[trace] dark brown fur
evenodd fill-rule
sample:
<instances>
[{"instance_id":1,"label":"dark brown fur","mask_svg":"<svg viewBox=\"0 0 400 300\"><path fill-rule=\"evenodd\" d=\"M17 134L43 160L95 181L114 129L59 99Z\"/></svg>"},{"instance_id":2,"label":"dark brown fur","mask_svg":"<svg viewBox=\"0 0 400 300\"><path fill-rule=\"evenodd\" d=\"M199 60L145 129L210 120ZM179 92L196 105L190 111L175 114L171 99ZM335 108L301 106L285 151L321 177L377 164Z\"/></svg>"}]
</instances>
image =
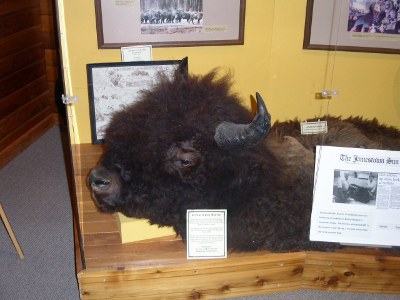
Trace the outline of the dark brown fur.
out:
<instances>
[{"instance_id":1,"label":"dark brown fur","mask_svg":"<svg viewBox=\"0 0 400 300\"><path fill-rule=\"evenodd\" d=\"M230 249L246 251L260 249L276 251L289 251L313 249L325 250L335 248L336 244L310 242L308 238L312 201L314 154L315 145L319 144L351 147L399 149L399 130L378 124L376 120L368 121L358 118L344 119L327 116L329 132L323 135L301 136L298 121L275 123L265 141L250 149L230 151L219 149L213 138L215 129L220 122L227 121L245 124L251 122L252 116L240 103L238 97L230 92L231 82L229 76L218 77L215 71L203 76L183 76L178 73L172 81L162 77L159 84L151 90L143 93L140 101L123 111L116 113L106 133L107 150L100 164L92 172L89 179L95 200L101 210L108 212L121 212L128 216L148 219L150 223L162 226L172 226L181 237L186 238L186 209L228 209L228 245ZM108 184L102 184L100 179L105 179Z\"/></svg>"}]
</instances>

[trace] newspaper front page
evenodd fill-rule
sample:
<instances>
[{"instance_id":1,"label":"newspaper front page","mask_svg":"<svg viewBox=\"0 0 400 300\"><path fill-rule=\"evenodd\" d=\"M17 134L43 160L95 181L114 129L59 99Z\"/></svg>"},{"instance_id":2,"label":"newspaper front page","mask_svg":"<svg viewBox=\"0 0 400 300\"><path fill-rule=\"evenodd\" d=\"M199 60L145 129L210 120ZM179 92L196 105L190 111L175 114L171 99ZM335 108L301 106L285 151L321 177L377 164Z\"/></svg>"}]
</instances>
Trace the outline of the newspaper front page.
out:
<instances>
[{"instance_id":1,"label":"newspaper front page","mask_svg":"<svg viewBox=\"0 0 400 300\"><path fill-rule=\"evenodd\" d=\"M319 241L335 242L347 244L386 246L400 246L400 151L393 151L353 148L349 148L325 146L317 146L316 155L314 186L313 208L311 217L310 240Z\"/></svg>"}]
</instances>

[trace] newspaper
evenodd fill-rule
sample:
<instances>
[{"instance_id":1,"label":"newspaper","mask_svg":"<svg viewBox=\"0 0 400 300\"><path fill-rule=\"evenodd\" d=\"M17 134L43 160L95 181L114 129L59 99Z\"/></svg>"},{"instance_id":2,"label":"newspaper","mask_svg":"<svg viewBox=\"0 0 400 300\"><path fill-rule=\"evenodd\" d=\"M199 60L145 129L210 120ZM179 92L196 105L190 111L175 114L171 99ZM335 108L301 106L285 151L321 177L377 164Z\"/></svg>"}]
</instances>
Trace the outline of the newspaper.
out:
<instances>
[{"instance_id":1,"label":"newspaper","mask_svg":"<svg viewBox=\"0 0 400 300\"><path fill-rule=\"evenodd\" d=\"M389 246L400 246L400 151L393 151L353 148L349 148L325 146L317 146L316 153L313 206L311 218L310 240L319 241L336 242L346 244Z\"/></svg>"}]
</instances>

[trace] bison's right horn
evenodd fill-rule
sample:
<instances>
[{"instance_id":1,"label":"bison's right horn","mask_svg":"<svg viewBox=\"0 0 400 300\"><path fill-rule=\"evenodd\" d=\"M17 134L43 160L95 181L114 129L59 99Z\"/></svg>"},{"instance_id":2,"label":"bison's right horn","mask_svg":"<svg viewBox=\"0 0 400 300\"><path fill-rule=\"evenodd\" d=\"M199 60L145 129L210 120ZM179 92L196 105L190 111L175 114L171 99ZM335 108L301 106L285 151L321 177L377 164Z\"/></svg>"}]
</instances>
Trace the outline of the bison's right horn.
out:
<instances>
[{"instance_id":1,"label":"bison's right horn","mask_svg":"<svg viewBox=\"0 0 400 300\"><path fill-rule=\"evenodd\" d=\"M256 93L257 104L258 108L257 113L250 124L237 124L225 121L219 124L216 129L214 139L220 148L228 150L241 149L253 147L261 141L268 133L271 127L271 117L260 94Z\"/></svg>"}]
</instances>

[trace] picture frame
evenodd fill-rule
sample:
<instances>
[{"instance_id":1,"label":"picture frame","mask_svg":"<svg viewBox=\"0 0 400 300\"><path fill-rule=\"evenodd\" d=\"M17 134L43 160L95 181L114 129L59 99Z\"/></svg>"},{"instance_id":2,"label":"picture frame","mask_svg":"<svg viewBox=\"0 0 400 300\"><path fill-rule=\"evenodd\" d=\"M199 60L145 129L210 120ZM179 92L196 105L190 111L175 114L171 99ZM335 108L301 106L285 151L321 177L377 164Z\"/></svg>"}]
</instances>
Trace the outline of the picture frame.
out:
<instances>
[{"instance_id":1,"label":"picture frame","mask_svg":"<svg viewBox=\"0 0 400 300\"><path fill-rule=\"evenodd\" d=\"M168 47L240 45L244 44L244 33L246 0L184 0L180 1L120 0L95 0L96 23L97 31L98 49L120 48L124 46L147 45L154 47Z\"/></svg>"},{"instance_id":2,"label":"picture frame","mask_svg":"<svg viewBox=\"0 0 400 300\"><path fill-rule=\"evenodd\" d=\"M92 141L93 144L100 144L104 143L104 134L114 112L124 108L135 102L141 91L148 89L156 84L157 74L162 72L167 76L172 78L177 70L183 73L188 73L188 58L180 60L145 61L131 62L109 63L101 63L87 64L87 70L90 118Z\"/></svg>"},{"instance_id":3,"label":"picture frame","mask_svg":"<svg viewBox=\"0 0 400 300\"><path fill-rule=\"evenodd\" d=\"M376 20L379 20L379 24L374 20L369 26L358 27L358 24L368 24L368 17L371 1L365 0L358 1L346 0L307 0L305 27L304 32L303 49L316 50L332 50L356 52L366 52L377 53L400 54L400 27L398 27L395 32L389 30L389 17L385 17L385 22L383 17L388 11L381 7L380 16ZM400 26L400 24L395 25Z\"/></svg>"}]
</instances>

